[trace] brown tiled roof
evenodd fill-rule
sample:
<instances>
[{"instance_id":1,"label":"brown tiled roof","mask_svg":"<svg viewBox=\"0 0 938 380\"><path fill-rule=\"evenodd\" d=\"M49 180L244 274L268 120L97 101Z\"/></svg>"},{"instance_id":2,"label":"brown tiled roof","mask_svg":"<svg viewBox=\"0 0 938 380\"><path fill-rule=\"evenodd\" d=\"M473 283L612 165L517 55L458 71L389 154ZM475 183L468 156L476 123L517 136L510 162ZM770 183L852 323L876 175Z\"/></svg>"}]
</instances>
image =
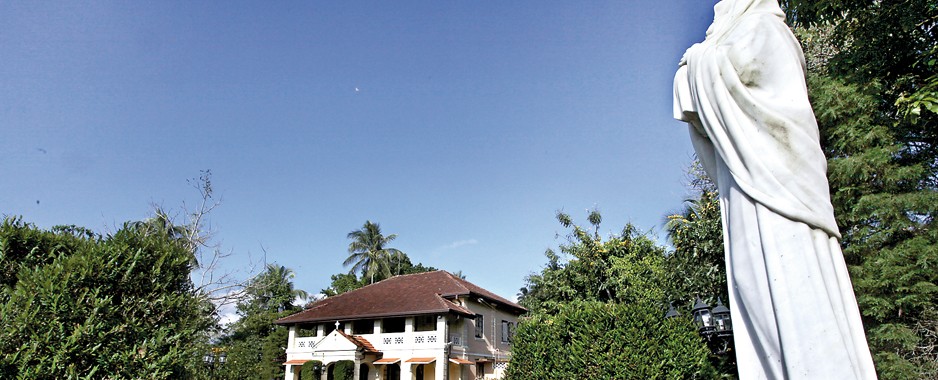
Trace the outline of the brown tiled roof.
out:
<instances>
[{"instance_id":1,"label":"brown tiled roof","mask_svg":"<svg viewBox=\"0 0 938 380\"><path fill-rule=\"evenodd\" d=\"M349 335L340 330L337 330L338 333L346 338L354 344L360 348L362 348L365 353L378 353L379 351L375 349L373 345L367 340L361 336Z\"/></svg>"},{"instance_id":2,"label":"brown tiled roof","mask_svg":"<svg viewBox=\"0 0 938 380\"><path fill-rule=\"evenodd\" d=\"M396 276L365 287L320 300L304 311L276 320L277 324L285 325L296 323L411 316L423 314L453 313L469 316L475 313L449 300L459 296L481 297L487 302L495 304L520 314L526 311L523 307L445 271L435 271L415 274Z\"/></svg>"}]
</instances>

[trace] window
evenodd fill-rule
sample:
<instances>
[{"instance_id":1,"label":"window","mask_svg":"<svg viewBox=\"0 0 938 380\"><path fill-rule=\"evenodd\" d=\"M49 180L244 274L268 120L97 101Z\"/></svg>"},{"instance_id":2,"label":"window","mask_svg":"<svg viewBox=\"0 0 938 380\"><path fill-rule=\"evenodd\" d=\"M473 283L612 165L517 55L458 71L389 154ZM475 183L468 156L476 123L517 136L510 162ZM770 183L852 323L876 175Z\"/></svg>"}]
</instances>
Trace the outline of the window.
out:
<instances>
[{"instance_id":1,"label":"window","mask_svg":"<svg viewBox=\"0 0 938 380\"><path fill-rule=\"evenodd\" d=\"M483 315L480 314L475 317L475 337L478 338L483 338L484 336L484 319Z\"/></svg>"},{"instance_id":2,"label":"window","mask_svg":"<svg viewBox=\"0 0 938 380\"><path fill-rule=\"evenodd\" d=\"M405 331L405 318L388 318L383 320L382 329L382 333L401 333Z\"/></svg>"},{"instance_id":3,"label":"window","mask_svg":"<svg viewBox=\"0 0 938 380\"><path fill-rule=\"evenodd\" d=\"M297 337L316 337L318 333L317 325L306 325L300 326L297 330Z\"/></svg>"},{"instance_id":4,"label":"window","mask_svg":"<svg viewBox=\"0 0 938 380\"><path fill-rule=\"evenodd\" d=\"M501 342L506 343L508 343L510 338L510 322L506 321L507 320L502 320L501 323Z\"/></svg>"},{"instance_id":5,"label":"window","mask_svg":"<svg viewBox=\"0 0 938 380\"><path fill-rule=\"evenodd\" d=\"M352 329L352 333L357 335L366 334L374 334L374 320L369 319L367 320L358 320L353 322Z\"/></svg>"},{"instance_id":6,"label":"window","mask_svg":"<svg viewBox=\"0 0 938 380\"><path fill-rule=\"evenodd\" d=\"M436 331L436 316L432 315L416 316L415 319L415 331Z\"/></svg>"}]
</instances>

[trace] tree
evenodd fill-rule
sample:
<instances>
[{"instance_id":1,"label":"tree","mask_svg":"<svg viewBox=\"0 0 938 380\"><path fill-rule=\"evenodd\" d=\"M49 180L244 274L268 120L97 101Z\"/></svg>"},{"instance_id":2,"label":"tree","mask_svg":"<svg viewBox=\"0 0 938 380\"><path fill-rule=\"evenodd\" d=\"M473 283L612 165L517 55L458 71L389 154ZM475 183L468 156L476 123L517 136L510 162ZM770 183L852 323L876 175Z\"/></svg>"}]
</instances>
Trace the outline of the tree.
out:
<instances>
[{"instance_id":1,"label":"tree","mask_svg":"<svg viewBox=\"0 0 938 380\"><path fill-rule=\"evenodd\" d=\"M899 158L902 147L891 128L873 111L877 102L876 90L827 77L811 77L812 97L829 151L829 168L835 212L843 234L844 255L848 262L871 349L881 378L932 378L938 374L929 365L935 358L924 355L918 347L936 344L935 330L930 333L916 332L916 326L938 306L938 274L931 265L938 257L938 227L934 220L938 194L926 184L927 171L926 165L909 163Z\"/></svg>"},{"instance_id":2,"label":"tree","mask_svg":"<svg viewBox=\"0 0 938 380\"><path fill-rule=\"evenodd\" d=\"M182 244L189 253L192 267L192 276L195 292L209 301L214 308L213 313L217 315L222 307L238 302L246 296L247 288L254 275L256 262L248 263L246 272L240 277L236 271L224 271L220 269L221 264L231 255L231 251L223 251L220 244L213 240L214 232L210 227L211 212L222 203L215 197L211 170L200 170L200 177L187 180L190 185L198 191L199 197L195 207L191 208L184 202L181 209L181 217L176 213L168 211L157 205L153 205L154 215L144 220L131 223L131 227L143 234L160 234L168 236Z\"/></svg>"},{"instance_id":3,"label":"tree","mask_svg":"<svg viewBox=\"0 0 938 380\"><path fill-rule=\"evenodd\" d=\"M321 290L321 293L328 297L334 296L340 294L360 288L366 285L363 281L358 278L354 273L339 273L331 275L331 283L329 287Z\"/></svg>"},{"instance_id":4,"label":"tree","mask_svg":"<svg viewBox=\"0 0 938 380\"><path fill-rule=\"evenodd\" d=\"M935 223L938 201L938 116L933 108L937 88L938 5L928 0L907 0L887 2L862 2L789 0L784 3L807 54L809 92L819 123L822 146L827 154L832 200L843 237L842 242L879 377L884 379L937 378L934 349L938 340L938 331L932 321L938 306L938 275L932 265L938 258L938 227Z\"/></svg>"},{"instance_id":5,"label":"tree","mask_svg":"<svg viewBox=\"0 0 938 380\"><path fill-rule=\"evenodd\" d=\"M286 358L287 328L273 324L275 320L301 310L300 306L294 304L295 299L305 299L308 295L304 291L295 289L292 280L294 272L286 267L274 264L268 264L265 271L254 278L248 287L247 297L236 305L240 319L228 327L228 334L221 339L218 345L227 351L227 361L224 367L220 368L222 377L229 379L266 379L283 377L283 363Z\"/></svg>"},{"instance_id":6,"label":"tree","mask_svg":"<svg viewBox=\"0 0 938 380\"><path fill-rule=\"evenodd\" d=\"M926 162L933 172L938 164L934 159L938 149L938 114L935 105L938 100L938 7L932 0L913 0L854 2L838 0L809 1L805 0L787 0L782 2L793 26L802 27L833 26L830 44L838 47L830 62L828 75L859 85L876 82L880 85L876 95L880 100L874 109L896 122L892 127L898 139L915 147L902 153L905 159Z\"/></svg>"},{"instance_id":7,"label":"tree","mask_svg":"<svg viewBox=\"0 0 938 380\"><path fill-rule=\"evenodd\" d=\"M639 233L633 225L627 225L620 234L611 236L604 241L600 236L599 229L602 218L597 210L588 215L592 230L575 226L569 215L558 213L557 218L564 227L572 229L567 242L560 246L561 253L570 258L565 261L551 249L547 251L548 263L540 273L528 276L519 302L531 312L520 323L513 343L512 358L506 376L510 379L629 378L702 378L716 375L708 360L708 349L688 319L664 319L664 268L665 250L645 234Z\"/></svg>"},{"instance_id":8,"label":"tree","mask_svg":"<svg viewBox=\"0 0 938 380\"><path fill-rule=\"evenodd\" d=\"M354 273L339 273L331 276L331 283L329 287L321 290L321 293L327 296L332 296L360 288L368 284L364 278L359 279ZM392 257L390 263L390 267L397 269L401 275L436 271L437 268L426 266L421 263L413 264L410 259L405 253L398 257Z\"/></svg>"},{"instance_id":9,"label":"tree","mask_svg":"<svg viewBox=\"0 0 938 380\"><path fill-rule=\"evenodd\" d=\"M656 245L652 239L641 233L631 224L625 226L620 234L612 236L604 242L598 232L601 219L599 213L594 211L589 218L593 227L592 232L574 224L568 214L558 213L557 218L564 227L573 229L566 244L560 245L560 252L571 259L562 263L562 257L552 250L546 252L548 263L541 273L529 275L526 279L527 284L521 292L525 295L519 299L520 304L531 310L539 310L551 313L558 311L561 305L576 300L586 300L604 302L631 302L637 299L648 299L663 300L664 295L659 285L662 279L664 248Z\"/></svg>"},{"instance_id":10,"label":"tree","mask_svg":"<svg viewBox=\"0 0 938 380\"><path fill-rule=\"evenodd\" d=\"M348 233L347 238L352 240L348 248L349 255L343 263L344 266L352 266L350 273L361 273L362 278L370 278L369 283L374 283L376 275L379 281L392 276L391 262L393 257L400 261L404 254L400 249L385 247L398 236L394 234L384 236L381 232L379 224L366 221L362 228ZM398 265L398 274L400 274L400 265Z\"/></svg>"},{"instance_id":11,"label":"tree","mask_svg":"<svg viewBox=\"0 0 938 380\"><path fill-rule=\"evenodd\" d=\"M727 278L723 240L723 232L719 196L713 183L701 169L699 163L695 162L690 171L691 180L690 184L695 194L694 198L688 199L682 211L668 216L666 228L673 248L665 260L666 276L665 286L668 299L678 307L689 311L696 296L719 298L728 302Z\"/></svg>"},{"instance_id":12,"label":"tree","mask_svg":"<svg viewBox=\"0 0 938 380\"><path fill-rule=\"evenodd\" d=\"M166 230L155 230L144 233L133 223L126 223L115 233L103 237L79 227L63 227L42 231L17 219L6 219L0 228L0 267L4 268L3 283L0 287L0 315L4 315L0 329L0 378L137 378L160 379L189 378L199 372L200 344L206 337L206 331L213 323L210 304L196 292L190 279L191 254L188 248Z\"/></svg>"}]
</instances>

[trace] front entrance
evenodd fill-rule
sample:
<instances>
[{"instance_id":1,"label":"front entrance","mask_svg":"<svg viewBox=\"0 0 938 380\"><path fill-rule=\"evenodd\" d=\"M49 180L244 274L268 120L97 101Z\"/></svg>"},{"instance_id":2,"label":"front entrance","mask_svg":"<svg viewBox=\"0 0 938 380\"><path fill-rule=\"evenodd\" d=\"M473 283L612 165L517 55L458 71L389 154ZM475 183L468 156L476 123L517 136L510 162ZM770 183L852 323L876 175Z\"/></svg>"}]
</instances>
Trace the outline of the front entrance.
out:
<instances>
[{"instance_id":1,"label":"front entrance","mask_svg":"<svg viewBox=\"0 0 938 380\"><path fill-rule=\"evenodd\" d=\"M349 360L343 360L330 364L327 369L327 380L353 380L354 372L355 365L353 361Z\"/></svg>"},{"instance_id":2,"label":"front entrance","mask_svg":"<svg viewBox=\"0 0 938 380\"><path fill-rule=\"evenodd\" d=\"M357 380L369 380L369 372L370 368L367 364L361 363L359 369L359 379Z\"/></svg>"},{"instance_id":3,"label":"front entrance","mask_svg":"<svg viewBox=\"0 0 938 380\"><path fill-rule=\"evenodd\" d=\"M386 369L385 370L385 380L400 380L401 374L400 366L397 362L396 364L385 365Z\"/></svg>"}]
</instances>

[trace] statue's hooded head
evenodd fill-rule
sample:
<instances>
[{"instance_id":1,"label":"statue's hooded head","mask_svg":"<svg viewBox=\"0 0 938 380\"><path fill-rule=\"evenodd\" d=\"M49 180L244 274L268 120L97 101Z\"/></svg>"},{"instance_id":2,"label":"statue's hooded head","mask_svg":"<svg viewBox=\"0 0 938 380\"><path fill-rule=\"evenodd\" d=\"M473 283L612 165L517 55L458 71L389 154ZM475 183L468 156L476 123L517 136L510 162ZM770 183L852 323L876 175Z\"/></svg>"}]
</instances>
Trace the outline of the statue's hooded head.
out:
<instances>
[{"instance_id":1,"label":"statue's hooded head","mask_svg":"<svg viewBox=\"0 0 938 380\"><path fill-rule=\"evenodd\" d=\"M714 7L714 21L708 29L706 37L707 40L718 40L732 28L740 18L746 15L756 13L769 13L784 19L784 14L776 0L720 0Z\"/></svg>"}]
</instances>

